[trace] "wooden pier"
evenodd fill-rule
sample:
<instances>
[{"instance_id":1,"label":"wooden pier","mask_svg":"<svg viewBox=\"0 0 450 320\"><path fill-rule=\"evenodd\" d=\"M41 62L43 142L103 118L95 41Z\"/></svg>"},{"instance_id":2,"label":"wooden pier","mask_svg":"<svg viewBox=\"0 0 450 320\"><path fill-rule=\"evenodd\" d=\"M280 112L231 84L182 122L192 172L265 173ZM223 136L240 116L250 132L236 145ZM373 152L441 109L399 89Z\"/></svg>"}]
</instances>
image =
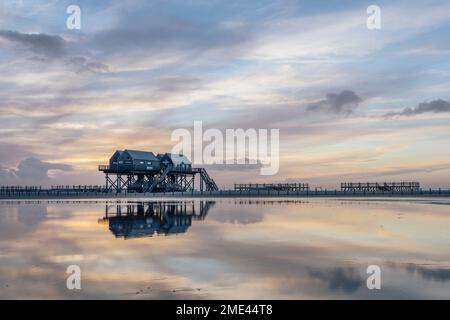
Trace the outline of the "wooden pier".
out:
<instances>
[{"instance_id":1,"label":"wooden pier","mask_svg":"<svg viewBox=\"0 0 450 320\"><path fill-rule=\"evenodd\" d=\"M298 190L294 191L288 190L229 190L207 191L168 192L150 193L140 193L123 191L119 193L111 192L107 190L97 191L85 191L84 188L56 189L31 189L27 188L19 189L5 188L0 188L0 200L7 200L58 199L143 199L166 198L272 198L276 197L287 198L390 198L418 198L441 197L450 197L450 189L422 189L410 191L394 191L374 190L370 191L362 190L351 190L353 191L320 189L310 190Z\"/></svg>"}]
</instances>

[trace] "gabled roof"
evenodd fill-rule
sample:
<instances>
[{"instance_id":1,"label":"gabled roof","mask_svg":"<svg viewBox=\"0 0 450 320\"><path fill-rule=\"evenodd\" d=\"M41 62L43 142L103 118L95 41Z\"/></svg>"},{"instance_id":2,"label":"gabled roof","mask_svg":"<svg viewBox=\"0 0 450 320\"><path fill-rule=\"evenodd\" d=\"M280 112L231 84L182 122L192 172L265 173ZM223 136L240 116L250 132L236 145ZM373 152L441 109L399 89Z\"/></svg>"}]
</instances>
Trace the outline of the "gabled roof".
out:
<instances>
[{"instance_id":1,"label":"gabled roof","mask_svg":"<svg viewBox=\"0 0 450 320\"><path fill-rule=\"evenodd\" d=\"M170 158L174 166L177 166L183 163L186 165L191 165L192 163L187 157L181 154L175 154L167 153L163 156Z\"/></svg>"},{"instance_id":2,"label":"gabled roof","mask_svg":"<svg viewBox=\"0 0 450 320\"><path fill-rule=\"evenodd\" d=\"M115 155L119 156L122 155L123 151L119 150L116 150L113 155L112 157L117 156Z\"/></svg>"},{"instance_id":3,"label":"gabled roof","mask_svg":"<svg viewBox=\"0 0 450 320\"><path fill-rule=\"evenodd\" d=\"M133 159L138 160L152 161L156 161L158 160L156 156L151 152L142 151L130 150L125 150L124 152L128 153Z\"/></svg>"}]
</instances>

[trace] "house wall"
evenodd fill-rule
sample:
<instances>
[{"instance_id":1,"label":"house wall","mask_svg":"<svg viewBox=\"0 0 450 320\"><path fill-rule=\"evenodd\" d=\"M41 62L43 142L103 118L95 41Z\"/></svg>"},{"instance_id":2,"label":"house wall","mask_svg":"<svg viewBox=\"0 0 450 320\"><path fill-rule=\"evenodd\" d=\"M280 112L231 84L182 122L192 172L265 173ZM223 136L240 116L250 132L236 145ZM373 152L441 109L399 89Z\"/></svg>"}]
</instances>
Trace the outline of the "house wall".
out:
<instances>
[{"instance_id":1,"label":"house wall","mask_svg":"<svg viewBox=\"0 0 450 320\"><path fill-rule=\"evenodd\" d=\"M128 152L125 151L121 153L116 152L110 159L110 167L115 170L116 169L120 172L125 172L130 170L143 171L159 171L161 168L161 163L160 159L150 160L145 160L137 158L133 158Z\"/></svg>"},{"instance_id":2,"label":"house wall","mask_svg":"<svg viewBox=\"0 0 450 320\"><path fill-rule=\"evenodd\" d=\"M110 159L109 163L110 167L114 167L118 165L118 159L120 156L122 154L116 151Z\"/></svg>"},{"instance_id":3,"label":"house wall","mask_svg":"<svg viewBox=\"0 0 450 320\"><path fill-rule=\"evenodd\" d=\"M153 161L134 159L136 160L133 160L134 169L136 170L149 171L159 171L160 169L160 162L158 161Z\"/></svg>"}]
</instances>

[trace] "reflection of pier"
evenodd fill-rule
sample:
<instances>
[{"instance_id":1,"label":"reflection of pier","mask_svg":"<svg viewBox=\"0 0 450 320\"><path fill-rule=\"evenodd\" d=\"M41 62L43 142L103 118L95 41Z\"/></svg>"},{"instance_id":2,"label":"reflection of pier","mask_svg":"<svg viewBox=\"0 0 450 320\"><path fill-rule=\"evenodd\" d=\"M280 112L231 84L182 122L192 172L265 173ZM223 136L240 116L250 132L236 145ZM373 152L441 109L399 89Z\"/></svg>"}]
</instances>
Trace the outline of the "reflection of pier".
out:
<instances>
[{"instance_id":1,"label":"reflection of pier","mask_svg":"<svg viewBox=\"0 0 450 320\"><path fill-rule=\"evenodd\" d=\"M129 202L112 205L108 203L105 207L105 216L98 223L104 223L109 225L109 230L117 237L123 237L124 239L140 237L150 237L156 235L172 235L186 232L188 228L192 225L192 220L204 220L209 210L215 203L214 201L175 201L173 202Z\"/></svg>"}]
</instances>

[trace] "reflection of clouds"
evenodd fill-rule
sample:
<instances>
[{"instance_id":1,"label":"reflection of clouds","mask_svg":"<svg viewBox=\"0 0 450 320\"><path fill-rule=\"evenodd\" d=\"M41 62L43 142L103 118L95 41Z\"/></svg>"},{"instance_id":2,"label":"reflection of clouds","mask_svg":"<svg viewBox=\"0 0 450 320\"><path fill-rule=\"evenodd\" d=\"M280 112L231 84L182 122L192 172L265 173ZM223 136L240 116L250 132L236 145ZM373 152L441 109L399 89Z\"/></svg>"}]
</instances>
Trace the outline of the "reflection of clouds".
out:
<instances>
[{"instance_id":1,"label":"reflection of clouds","mask_svg":"<svg viewBox=\"0 0 450 320\"><path fill-rule=\"evenodd\" d=\"M267 211L267 207L274 210L285 210L286 205L293 205L306 202L305 201L293 200L275 200L253 199L240 199L234 201L234 206L230 205L225 207L217 214L212 216L211 219L222 223L239 224L245 225L257 223L263 221L264 217L264 211ZM245 210L242 210L242 206L245 206Z\"/></svg>"},{"instance_id":2,"label":"reflection of clouds","mask_svg":"<svg viewBox=\"0 0 450 320\"><path fill-rule=\"evenodd\" d=\"M356 270L357 269L351 267L345 268L340 267L327 270L310 270L309 274L311 277L319 279L327 283L330 290L337 291L341 290L350 293L357 291L365 282L364 280Z\"/></svg>"},{"instance_id":3,"label":"reflection of clouds","mask_svg":"<svg viewBox=\"0 0 450 320\"><path fill-rule=\"evenodd\" d=\"M406 215L402 223L398 222L395 204L384 203L380 206L311 200L307 203L285 204L237 203L233 200L220 200L204 221L196 221L183 236L145 238L136 238L131 241L116 240L105 227L96 222L104 215L105 203L73 203L49 204L47 212L56 218L35 224L29 222L31 232L22 233L20 241L14 241L0 233L0 285L7 284L8 288L0 289L0 297L127 298L188 298L244 298L248 299L293 298L355 298L442 297L449 293L448 287L434 288L432 293L424 291L423 283L431 278L446 281L447 274L437 261L443 261L442 250L428 250L440 233L438 226L445 230L448 216L433 211L429 205L421 205L422 210ZM403 265L395 269L383 268L383 289L376 295L365 288L366 275L362 270L375 261L414 261L420 256L426 256L428 261L435 261L437 268ZM65 287L66 269L69 264L79 264L82 270L82 292L69 292ZM243 224L221 223L221 216L252 216L258 212L264 218L257 223ZM27 226L17 220L18 206L2 206L0 208L0 222L7 217L23 228ZM376 232L381 223L402 237L379 237ZM417 281L411 281L411 269L422 275ZM414 251L410 250L410 241L420 236ZM405 208L416 204L402 204ZM25 210L22 215L33 213ZM440 244L446 238L439 237ZM0 223L0 232L5 225Z\"/></svg>"},{"instance_id":4,"label":"reflection of clouds","mask_svg":"<svg viewBox=\"0 0 450 320\"><path fill-rule=\"evenodd\" d=\"M435 268L437 269L430 268L426 268L419 265L411 264L409 264L407 268L408 271L412 273L417 273L427 280L433 280L441 282L445 282L450 280L450 269L443 269Z\"/></svg>"},{"instance_id":5,"label":"reflection of clouds","mask_svg":"<svg viewBox=\"0 0 450 320\"><path fill-rule=\"evenodd\" d=\"M257 223L263 221L264 215L259 208L249 208L243 211L237 207L232 207L222 211L216 215L212 216L211 219L221 223L240 224L246 225L247 224L252 224Z\"/></svg>"},{"instance_id":6,"label":"reflection of clouds","mask_svg":"<svg viewBox=\"0 0 450 320\"><path fill-rule=\"evenodd\" d=\"M47 264L43 262L43 267L32 266L15 270L11 268L0 266L0 298L31 299L100 299L199 299L208 294L202 287L191 287L183 278L151 277L151 273L141 274L134 278L132 274L110 274L106 272L102 274L86 272L87 267L81 263L82 277L82 290L67 290L65 269L70 263L61 263ZM37 265L41 261L34 261Z\"/></svg>"},{"instance_id":7,"label":"reflection of clouds","mask_svg":"<svg viewBox=\"0 0 450 320\"><path fill-rule=\"evenodd\" d=\"M418 275L425 280L429 280L441 282L445 282L450 281L450 268L442 268L437 266L429 265L425 265L414 263L402 263L388 262L387 265L392 268L397 269L404 269L409 273L413 275Z\"/></svg>"},{"instance_id":8,"label":"reflection of clouds","mask_svg":"<svg viewBox=\"0 0 450 320\"><path fill-rule=\"evenodd\" d=\"M49 256L57 258L56 260L61 258L59 257L72 257L76 260L75 258L82 254L83 254L83 248L79 244L76 239L72 239L61 236L55 234L49 239L42 240L42 244L47 248L46 253Z\"/></svg>"},{"instance_id":9,"label":"reflection of clouds","mask_svg":"<svg viewBox=\"0 0 450 320\"><path fill-rule=\"evenodd\" d=\"M37 225L46 219L47 215L47 203L36 203L29 205L18 205L18 221L29 227L33 227Z\"/></svg>"},{"instance_id":10,"label":"reflection of clouds","mask_svg":"<svg viewBox=\"0 0 450 320\"><path fill-rule=\"evenodd\" d=\"M16 239L21 237L31 231L46 219L47 215L47 204L42 202L35 202L31 203L20 204L16 203L0 203L0 240Z\"/></svg>"}]
</instances>

